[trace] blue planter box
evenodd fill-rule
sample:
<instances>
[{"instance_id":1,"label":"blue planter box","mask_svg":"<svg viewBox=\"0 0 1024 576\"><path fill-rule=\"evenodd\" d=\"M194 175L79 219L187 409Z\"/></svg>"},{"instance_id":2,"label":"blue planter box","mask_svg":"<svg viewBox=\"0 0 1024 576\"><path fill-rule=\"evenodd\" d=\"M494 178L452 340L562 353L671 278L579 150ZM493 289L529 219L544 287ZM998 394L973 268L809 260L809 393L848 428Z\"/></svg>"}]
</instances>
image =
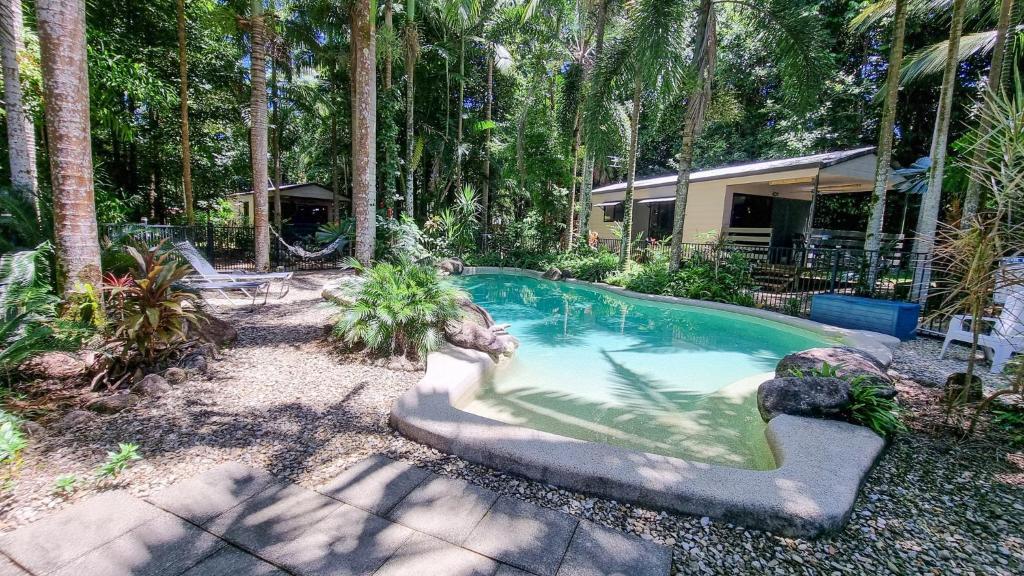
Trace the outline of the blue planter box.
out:
<instances>
[{"instance_id":1,"label":"blue planter box","mask_svg":"<svg viewBox=\"0 0 1024 576\"><path fill-rule=\"evenodd\" d=\"M921 309L919 304L912 303L833 294L820 294L812 297L810 320L846 328L875 331L897 337L904 342L916 338L916 329Z\"/></svg>"}]
</instances>

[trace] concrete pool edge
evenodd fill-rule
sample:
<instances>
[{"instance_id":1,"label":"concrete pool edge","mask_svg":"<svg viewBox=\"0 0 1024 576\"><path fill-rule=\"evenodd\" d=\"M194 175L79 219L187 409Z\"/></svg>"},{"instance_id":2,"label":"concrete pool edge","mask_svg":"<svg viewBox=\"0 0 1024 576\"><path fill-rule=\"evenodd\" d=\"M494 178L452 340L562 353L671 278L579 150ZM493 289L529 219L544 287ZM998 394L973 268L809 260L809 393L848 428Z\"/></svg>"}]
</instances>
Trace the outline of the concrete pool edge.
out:
<instances>
[{"instance_id":1,"label":"concrete pool edge","mask_svg":"<svg viewBox=\"0 0 1024 576\"><path fill-rule=\"evenodd\" d=\"M393 428L411 439L475 463L569 489L654 508L714 518L757 529L798 537L814 537L841 529L849 517L859 489L884 448L884 441L866 428L842 422L779 415L767 424L766 436L779 466L775 470L757 471L694 462L565 437L476 415L456 408L474 394L496 363L485 353L450 346L429 356L425 376L394 403L389 420ZM775 321L775 317L750 313L751 309L665 297L648 297L613 287L582 283L630 297L680 303L744 313ZM870 339L872 333L836 329L845 342L877 356L882 347L892 360L884 337L873 341L875 350L858 345ZM820 334L823 326L806 321L782 323L810 329ZM510 269L477 268L470 273L508 273ZM511 272L540 277L539 273L518 270Z\"/></svg>"}]
</instances>

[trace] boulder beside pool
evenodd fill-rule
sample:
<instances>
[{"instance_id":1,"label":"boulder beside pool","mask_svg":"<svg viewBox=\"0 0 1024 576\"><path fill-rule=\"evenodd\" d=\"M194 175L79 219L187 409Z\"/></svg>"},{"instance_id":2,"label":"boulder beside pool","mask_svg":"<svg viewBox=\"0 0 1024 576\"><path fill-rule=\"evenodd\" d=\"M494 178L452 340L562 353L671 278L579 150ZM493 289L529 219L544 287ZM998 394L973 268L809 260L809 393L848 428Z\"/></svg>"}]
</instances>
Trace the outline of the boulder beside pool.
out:
<instances>
[{"instance_id":1,"label":"boulder beside pool","mask_svg":"<svg viewBox=\"0 0 1024 576\"><path fill-rule=\"evenodd\" d=\"M826 363L837 369L837 375L847 379L862 376L878 381L889 382L886 366L867 353L848 347L820 347L806 350L790 354L782 358L777 365L775 373L777 378L791 377L799 373L810 375Z\"/></svg>"},{"instance_id":2,"label":"boulder beside pool","mask_svg":"<svg viewBox=\"0 0 1024 576\"><path fill-rule=\"evenodd\" d=\"M827 418L842 419L842 415L848 410L851 402L850 384L846 381L838 378L814 377L783 377L766 381L759 386L757 394L758 409L763 419L769 421L777 416L784 414L817 418Z\"/></svg>"}]
</instances>

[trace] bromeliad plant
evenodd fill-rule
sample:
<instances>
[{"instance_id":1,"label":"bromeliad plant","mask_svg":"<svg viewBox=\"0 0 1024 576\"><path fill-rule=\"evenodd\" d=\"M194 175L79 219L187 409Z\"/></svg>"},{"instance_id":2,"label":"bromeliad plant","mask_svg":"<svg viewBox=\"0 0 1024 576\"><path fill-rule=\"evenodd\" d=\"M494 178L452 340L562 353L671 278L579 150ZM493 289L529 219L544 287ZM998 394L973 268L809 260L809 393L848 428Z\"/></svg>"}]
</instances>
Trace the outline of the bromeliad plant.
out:
<instances>
[{"instance_id":1,"label":"bromeliad plant","mask_svg":"<svg viewBox=\"0 0 1024 576\"><path fill-rule=\"evenodd\" d=\"M434 267L413 263L404 259L394 263L384 262L367 269L353 261L353 266L367 279L354 303L344 311L334 328L334 334L351 347L363 347L379 355L416 357L423 358L442 344L446 324L461 317L459 302L463 296L461 292L443 281Z\"/></svg>"},{"instance_id":2,"label":"bromeliad plant","mask_svg":"<svg viewBox=\"0 0 1024 576\"><path fill-rule=\"evenodd\" d=\"M206 319L199 309L196 294L177 288L176 284L191 272L191 268L173 257L169 251L164 250L162 242L154 246L137 248L130 246L125 248L135 261L131 282L119 282L107 289L111 316L116 322L111 343L120 349L120 359L127 367L136 364L153 365L168 357L190 340L190 332Z\"/></svg>"}]
</instances>

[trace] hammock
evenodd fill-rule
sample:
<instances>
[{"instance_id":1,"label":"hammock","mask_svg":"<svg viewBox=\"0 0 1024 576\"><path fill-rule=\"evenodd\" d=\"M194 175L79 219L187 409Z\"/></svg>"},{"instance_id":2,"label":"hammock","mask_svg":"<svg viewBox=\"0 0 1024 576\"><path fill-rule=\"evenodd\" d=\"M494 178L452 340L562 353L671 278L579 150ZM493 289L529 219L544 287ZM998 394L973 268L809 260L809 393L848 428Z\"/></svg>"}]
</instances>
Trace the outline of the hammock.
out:
<instances>
[{"instance_id":1,"label":"hammock","mask_svg":"<svg viewBox=\"0 0 1024 576\"><path fill-rule=\"evenodd\" d=\"M342 234L324 248L315 252L310 252L300 247L289 245L271 225L270 230L278 240L289 252L298 257L304 259L317 259L328 255L338 250L348 239Z\"/></svg>"}]
</instances>

